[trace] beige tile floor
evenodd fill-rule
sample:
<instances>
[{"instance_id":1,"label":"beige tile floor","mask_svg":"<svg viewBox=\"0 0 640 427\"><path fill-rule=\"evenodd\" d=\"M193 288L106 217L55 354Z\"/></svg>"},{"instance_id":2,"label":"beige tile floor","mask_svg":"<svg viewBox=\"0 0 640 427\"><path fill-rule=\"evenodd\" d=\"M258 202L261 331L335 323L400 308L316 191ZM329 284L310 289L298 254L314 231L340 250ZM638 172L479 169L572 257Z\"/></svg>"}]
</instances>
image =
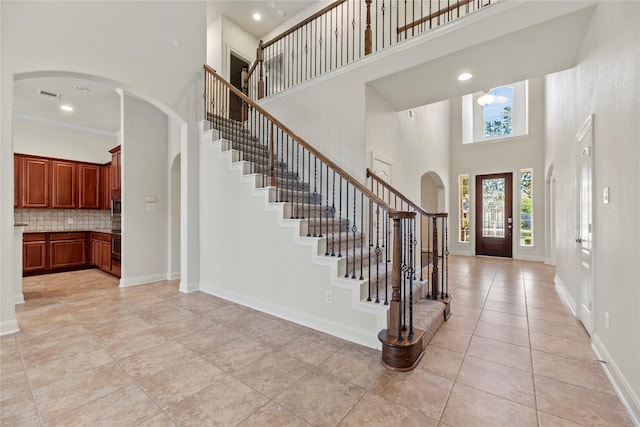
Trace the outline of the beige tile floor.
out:
<instances>
[{"instance_id":1,"label":"beige tile floor","mask_svg":"<svg viewBox=\"0 0 640 427\"><path fill-rule=\"evenodd\" d=\"M26 303L16 309L21 332L1 338L1 425L6 426L183 426L192 425L289 426L322 425L361 426L630 426L631 422L590 348L588 336L557 296L553 283L554 269L538 263L482 258L450 257L450 285L454 297L452 318L437 332L418 368L408 373L391 372L380 366L380 353L202 293L181 294L175 281L120 289L113 278L94 270L33 277L24 280Z\"/></svg>"}]
</instances>

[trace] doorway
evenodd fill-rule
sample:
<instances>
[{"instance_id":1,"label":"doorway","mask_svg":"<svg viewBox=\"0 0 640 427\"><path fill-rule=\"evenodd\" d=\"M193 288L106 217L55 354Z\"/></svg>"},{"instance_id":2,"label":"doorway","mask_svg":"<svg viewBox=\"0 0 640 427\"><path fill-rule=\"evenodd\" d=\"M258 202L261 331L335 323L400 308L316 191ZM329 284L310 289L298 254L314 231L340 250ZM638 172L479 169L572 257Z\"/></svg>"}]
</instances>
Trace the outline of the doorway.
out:
<instances>
[{"instance_id":1,"label":"doorway","mask_svg":"<svg viewBox=\"0 0 640 427\"><path fill-rule=\"evenodd\" d=\"M230 53L230 82L233 86L242 91L242 72L243 68L248 68L249 64L245 61L232 53ZM231 119L241 121L245 119L243 112L243 103L239 96L232 93L230 98L229 111Z\"/></svg>"},{"instance_id":2,"label":"doorway","mask_svg":"<svg viewBox=\"0 0 640 427\"><path fill-rule=\"evenodd\" d=\"M580 296L579 317L590 336L594 329L594 314L593 299L594 295L593 264L593 229L592 224L593 202L593 144L592 119L590 116L577 135L577 153L578 161L577 180L578 194L576 242L579 250L579 266Z\"/></svg>"},{"instance_id":3,"label":"doorway","mask_svg":"<svg viewBox=\"0 0 640 427\"><path fill-rule=\"evenodd\" d=\"M502 173L501 174L477 175L476 180L476 255L494 256L512 258L512 236L513 226L512 203L512 173Z\"/></svg>"}]
</instances>

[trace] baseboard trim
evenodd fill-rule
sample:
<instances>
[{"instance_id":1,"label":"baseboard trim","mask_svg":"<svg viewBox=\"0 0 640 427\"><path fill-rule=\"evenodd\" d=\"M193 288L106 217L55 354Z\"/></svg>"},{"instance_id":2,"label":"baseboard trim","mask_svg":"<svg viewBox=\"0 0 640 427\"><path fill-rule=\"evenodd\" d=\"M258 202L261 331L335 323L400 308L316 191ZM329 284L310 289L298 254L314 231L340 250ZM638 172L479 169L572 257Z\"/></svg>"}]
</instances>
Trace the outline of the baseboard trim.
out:
<instances>
[{"instance_id":1,"label":"baseboard trim","mask_svg":"<svg viewBox=\"0 0 640 427\"><path fill-rule=\"evenodd\" d=\"M14 305L23 304L25 303L24 296L24 294L23 293L19 293L14 295Z\"/></svg>"},{"instance_id":2,"label":"baseboard trim","mask_svg":"<svg viewBox=\"0 0 640 427\"><path fill-rule=\"evenodd\" d=\"M200 283L200 289L201 291L250 308L317 330L355 343L372 348L380 349L381 345L377 338L377 332L373 334L369 331L351 328L342 324L335 323L328 320L309 315L305 313L292 310L286 307L276 305L244 295L235 293L223 288L221 288L209 283Z\"/></svg>"},{"instance_id":3,"label":"baseboard trim","mask_svg":"<svg viewBox=\"0 0 640 427\"><path fill-rule=\"evenodd\" d=\"M174 280L179 279L181 278L181 274L180 271L176 271L178 272L174 272L168 273L167 278L167 280Z\"/></svg>"},{"instance_id":4,"label":"baseboard trim","mask_svg":"<svg viewBox=\"0 0 640 427\"><path fill-rule=\"evenodd\" d=\"M14 319L12 320L5 321L0 323L0 336L9 335L14 333L19 332L20 329L18 325L17 320Z\"/></svg>"},{"instance_id":5,"label":"baseboard trim","mask_svg":"<svg viewBox=\"0 0 640 427\"><path fill-rule=\"evenodd\" d=\"M595 332L592 336L592 346L599 359L606 361L607 363L603 365L605 372L615 391L628 413L635 426L640 426L640 399L634 392L630 385L607 350L604 344Z\"/></svg>"},{"instance_id":6,"label":"baseboard trim","mask_svg":"<svg viewBox=\"0 0 640 427\"><path fill-rule=\"evenodd\" d=\"M519 254L518 256L514 258L514 259L526 261L540 262L544 262L544 257L538 256L531 256Z\"/></svg>"},{"instance_id":7,"label":"baseboard trim","mask_svg":"<svg viewBox=\"0 0 640 427\"><path fill-rule=\"evenodd\" d=\"M577 306L575 301L569 292L566 287L557 274L554 277L554 282L557 289L562 299L565 303L571 310L574 316L577 317Z\"/></svg>"},{"instance_id":8,"label":"baseboard trim","mask_svg":"<svg viewBox=\"0 0 640 427\"><path fill-rule=\"evenodd\" d=\"M120 280L120 287L125 287L141 285L166 280L166 274L156 274L154 275L145 276L123 279Z\"/></svg>"},{"instance_id":9,"label":"baseboard trim","mask_svg":"<svg viewBox=\"0 0 640 427\"><path fill-rule=\"evenodd\" d=\"M187 283L181 282L179 285L179 292L184 293L188 293L200 290L200 285L198 282L194 283Z\"/></svg>"}]
</instances>

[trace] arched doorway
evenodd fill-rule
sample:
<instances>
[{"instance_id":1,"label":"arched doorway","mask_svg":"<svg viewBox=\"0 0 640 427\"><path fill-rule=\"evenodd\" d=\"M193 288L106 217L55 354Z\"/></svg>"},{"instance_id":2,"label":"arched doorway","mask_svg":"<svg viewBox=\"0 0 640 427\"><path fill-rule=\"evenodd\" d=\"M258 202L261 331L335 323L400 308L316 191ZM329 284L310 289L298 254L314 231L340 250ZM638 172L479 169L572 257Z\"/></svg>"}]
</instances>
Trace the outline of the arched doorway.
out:
<instances>
[{"instance_id":1,"label":"arched doorway","mask_svg":"<svg viewBox=\"0 0 640 427\"><path fill-rule=\"evenodd\" d=\"M435 171L429 171L422 175L420 188L421 190L420 203L423 209L430 213L441 213L446 212L445 201L445 186L440 176ZM439 235L437 242L433 243L433 223L428 219L423 217L422 228L421 251L423 259L423 264L427 263L434 244L440 245L442 241L442 235Z\"/></svg>"}]
</instances>

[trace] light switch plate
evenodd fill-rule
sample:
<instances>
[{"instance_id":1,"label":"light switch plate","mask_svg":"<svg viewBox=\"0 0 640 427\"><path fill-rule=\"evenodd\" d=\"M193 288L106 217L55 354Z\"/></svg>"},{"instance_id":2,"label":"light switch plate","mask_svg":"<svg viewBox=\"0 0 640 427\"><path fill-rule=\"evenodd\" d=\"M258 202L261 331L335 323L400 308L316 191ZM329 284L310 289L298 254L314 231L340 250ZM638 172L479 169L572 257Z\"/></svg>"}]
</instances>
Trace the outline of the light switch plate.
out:
<instances>
[{"instance_id":1,"label":"light switch plate","mask_svg":"<svg viewBox=\"0 0 640 427\"><path fill-rule=\"evenodd\" d=\"M609 187L604 187L603 194L603 202L604 204L608 204L609 202Z\"/></svg>"}]
</instances>

